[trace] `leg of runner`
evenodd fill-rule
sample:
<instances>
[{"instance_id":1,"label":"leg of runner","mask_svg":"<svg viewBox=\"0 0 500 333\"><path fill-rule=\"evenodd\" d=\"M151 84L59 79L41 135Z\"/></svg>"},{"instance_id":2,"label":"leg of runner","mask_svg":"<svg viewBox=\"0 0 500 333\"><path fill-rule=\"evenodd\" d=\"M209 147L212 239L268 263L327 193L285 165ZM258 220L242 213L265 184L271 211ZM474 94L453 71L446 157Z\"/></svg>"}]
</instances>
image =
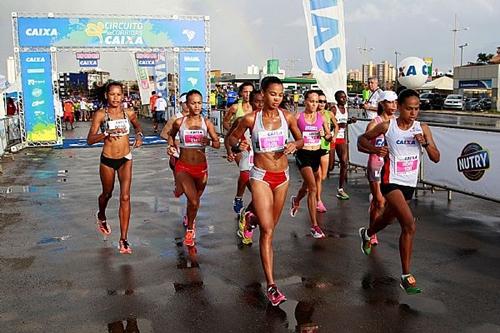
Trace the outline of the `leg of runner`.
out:
<instances>
[{"instance_id":1,"label":"leg of runner","mask_svg":"<svg viewBox=\"0 0 500 333\"><path fill-rule=\"evenodd\" d=\"M335 163L335 157L336 149L336 145L333 145L332 143L329 153L329 157L328 172L327 176L329 177L329 173L332 172L333 172Z\"/></svg>"},{"instance_id":2,"label":"leg of runner","mask_svg":"<svg viewBox=\"0 0 500 333\"><path fill-rule=\"evenodd\" d=\"M317 220L317 210L316 212L317 204L317 192L316 181L319 176L318 172L314 173L311 167L304 167L300 170L303 180L304 178L303 184L296 198L292 197L292 201L295 201L298 207L300 201L304 196L307 191L308 210L309 212L311 226L310 230L311 234L314 238L324 238L325 235L318 225Z\"/></svg>"},{"instance_id":3,"label":"leg of runner","mask_svg":"<svg viewBox=\"0 0 500 333\"><path fill-rule=\"evenodd\" d=\"M323 203L321 198L322 190L322 181L326 178L328 173L329 153L328 153L321 156L320 165L318 172L319 176L316 182L317 190L317 211L322 213L327 211L327 210Z\"/></svg>"},{"instance_id":4,"label":"leg of runner","mask_svg":"<svg viewBox=\"0 0 500 333\"><path fill-rule=\"evenodd\" d=\"M371 191L372 199L370 203L369 211L370 219L370 227L373 227L374 221L383 213L385 205L385 199L380 190L380 181L369 181L370 191ZM371 237L371 245L378 245L377 235L374 233ZM367 172L371 172L369 169Z\"/></svg>"},{"instance_id":5,"label":"leg of runner","mask_svg":"<svg viewBox=\"0 0 500 333\"><path fill-rule=\"evenodd\" d=\"M128 243L128 231L130 219L130 192L132 176L132 159L123 164L117 171L120 184L120 203L119 208L120 230L121 235L120 238L120 253L132 254L132 251Z\"/></svg>"},{"instance_id":6,"label":"leg of runner","mask_svg":"<svg viewBox=\"0 0 500 333\"><path fill-rule=\"evenodd\" d=\"M102 191L98 198L98 204L99 208L97 214L97 218L98 230L105 235L109 235L111 233L111 229L107 223L106 212L107 205L111 197L114 188L115 176L115 170L101 163L99 169L100 177L102 185Z\"/></svg>"},{"instance_id":7,"label":"leg of runner","mask_svg":"<svg viewBox=\"0 0 500 333\"><path fill-rule=\"evenodd\" d=\"M346 200L349 199L349 195L344 191L344 188L345 182L347 178L347 163L348 165L347 156L347 146L344 142L340 144L335 144L335 149L339 159L340 168L339 181L339 185L338 190L337 197L342 200Z\"/></svg>"},{"instance_id":8,"label":"leg of runner","mask_svg":"<svg viewBox=\"0 0 500 333\"><path fill-rule=\"evenodd\" d=\"M275 307L287 299L277 288L274 280L273 269L273 248L272 243L274 230L278 223L281 215L288 189L288 182L272 190L269 185L261 181L251 180L251 185L253 190L252 194L252 198L256 211L259 222L260 230L260 255L264 271L267 284L267 296Z\"/></svg>"},{"instance_id":9,"label":"leg of runner","mask_svg":"<svg viewBox=\"0 0 500 333\"><path fill-rule=\"evenodd\" d=\"M239 214L242 208L244 207L243 198L244 193L246 185L245 181L242 178L240 172L237 183L237 190L236 195L233 202L233 209L236 214ZM238 167L242 158L241 154L237 154L235 158L235 161Z\"/></svg>"}]
</instances>

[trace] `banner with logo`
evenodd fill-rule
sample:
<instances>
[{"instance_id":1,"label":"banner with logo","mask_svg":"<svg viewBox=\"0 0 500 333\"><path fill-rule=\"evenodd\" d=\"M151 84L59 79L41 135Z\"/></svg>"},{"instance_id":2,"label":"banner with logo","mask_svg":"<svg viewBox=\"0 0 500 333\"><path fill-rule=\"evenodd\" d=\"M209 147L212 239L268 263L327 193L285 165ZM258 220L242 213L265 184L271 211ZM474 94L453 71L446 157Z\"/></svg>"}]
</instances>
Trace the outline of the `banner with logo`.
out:
<instances>
[{"instance_id":1,"label":"banner with logo","mask_svg":"<svg viewBox=\"0 0 500 333\"><path fill-rule=\"evenodd\" d=\"M148 70L144 67L138 66L138 59L130 52L131 59L134 65L134 69L136 74L136 78L138 83L139 91L142 105L146 105L149 104L149 100L151 93L154 89L152 84L149 79L149 74Z\"/></svg>"},{"instance_id":2,"label":"banner with logo","mask_svg":"<svg viewBox=\"0 0 500 333\"><path fill-rule=\"evenodd\" d=\"M201 92L203 96L203 101L208 101L206 80L207 76L205 62L205 53L201 52L181 52L179 55L179 71L180 93L184 93L190 90L195 89Z\"/></svg>"},{"instance_id":3,"label":"banner with logo","mask_svg":"<svg viewBox=\"0 0 500 333\"><path fill-rule=\"evenodd\" d=\"M500 200L500 133L462 129L448 128L432 126L431 130L435 141L441 154L440 162L436 164L432 162L425 155L424 160L424 176L423 180L439 185L440 184L452 189Z\"/></svg>"},{"instance_id":4,"label":"banner with logo","mask_svg":"<svg viewBox=\"0 0 500 333\"><path fill-rule=\"evenodd\" d=\"M156 60L156 64L154 68L154 77L155 91L159 94L166 100L168 101L167 95L168 93L168 78L167 61L165 52L160 52L158 55L158 60Z\"/></svg>"},{"instance_id":5,"label":"banner with logo","mask_svg":"<svg viewBox=\"0 0 500 333\"><path fill-rule=\"evenodd\" d=\"M21 71L25 122L27 141L34 142L40 142L53 141L57 140L57 134L55 124L55 115L52 92L51 55L47 52L20 52Z\"/></svg>"},{"instance_id":6,"label":"banner with logo","mask_svg":"<svg viewBox=\"0 0 500 333\"><path fill-rule=\"evenodd\" d=\"M310 56L312 65L312 72L320 87L324 92L329 101L334 101L334 95L336 91L341 90L347 91L347 81L346 58L345 40L344 17L343 0L303 0L303 5L308 35Z\"/></svg>"},{"instance_id":7,"label":"banner with logo","mask_svg":"<svg viewBox=\"0 0 500 333\"><path fill-rule=\"evenodd\" d=\"M68 47L97 47L101 48L114 47L186 47L205 46L205 21L190 19L162 19L101 17L97 18L86 17L70 18L23 17L18 17L19 47L47 47L51 46Z\"/></svg>"}]
</instances>

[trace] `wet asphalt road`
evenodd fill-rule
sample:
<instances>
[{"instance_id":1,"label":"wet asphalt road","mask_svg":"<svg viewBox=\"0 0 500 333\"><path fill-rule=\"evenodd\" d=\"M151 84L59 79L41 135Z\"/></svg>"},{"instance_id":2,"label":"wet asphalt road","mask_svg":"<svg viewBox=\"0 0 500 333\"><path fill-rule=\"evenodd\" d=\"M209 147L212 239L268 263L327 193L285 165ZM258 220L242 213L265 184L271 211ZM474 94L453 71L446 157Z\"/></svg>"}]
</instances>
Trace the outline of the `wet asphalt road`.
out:
<instances>
[{"instance_id":1,"label":"wet asphalt road","mask_svg":"<svg viewBox=\"0 0 500 333\"><path fill-rule=\"evenodd\" d=\"M321 225L329 236L323 240L314 240L308 233L307 211L303 208L294 220L289 215L287 205L274 237L276 281L289 299L277 309L268 306L263 292L265 284L257 243L250 247L240 247L235 235L236 221L231 206L238 170L221 158L222 152L209 151L210 176L199 214L196 253L183 247L181 219L184 209L184 199L174 199L171 193L173 181L162 146L149 146L135 151L131 226L129 236L134 251L133 255L120 255L117 250L118 232L117 210L118 185L107 212L114 234L105 242L96 232L94 217L100 185L98 175L99 149L27 149L16 155L14 161L5 158L2 162L4 172L0 184L0 332L123 332L128 325L128 332L420 332L500 332L500 316L498 310L500 294L500 209L498 204L454 194L451 202L446 201L446 192L422 192L412 205L418 219L413 261L413 271L424 293L407 297L399 287L398 225L393 225L379 235L380 244L369 258L360 252L357 229L367 223L368 185L362 173L351 173L348 188L352 200L340 201L335 198L337 175L326 181L324 201L329 211L321 216ZM296 168L292 165L290 193L296 192L300 184Z\"/></svg>"}]
</instances>

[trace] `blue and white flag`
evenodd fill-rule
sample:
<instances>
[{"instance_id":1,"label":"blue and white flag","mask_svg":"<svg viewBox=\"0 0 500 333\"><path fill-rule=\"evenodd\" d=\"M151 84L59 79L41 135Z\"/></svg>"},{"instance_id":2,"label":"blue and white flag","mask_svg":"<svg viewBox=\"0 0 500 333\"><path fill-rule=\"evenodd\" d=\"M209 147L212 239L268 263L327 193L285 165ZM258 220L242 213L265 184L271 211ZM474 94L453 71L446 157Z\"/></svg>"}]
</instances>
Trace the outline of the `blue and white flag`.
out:
<instances>
[{"instance_id":1,"label":"blue and white flag","mask_svg":"<svg viewBox=\"0 0 500 333\"><path fill-rule=\"evenodd\" d=\"M343 0L303 0L303 4L306 21L309 43L309 47L312 66L311 71L329 101L334 101L334 95L337 90L344 90L347 94L347 82L346 59L344 17Z\"/></svg>"}]
</instances>

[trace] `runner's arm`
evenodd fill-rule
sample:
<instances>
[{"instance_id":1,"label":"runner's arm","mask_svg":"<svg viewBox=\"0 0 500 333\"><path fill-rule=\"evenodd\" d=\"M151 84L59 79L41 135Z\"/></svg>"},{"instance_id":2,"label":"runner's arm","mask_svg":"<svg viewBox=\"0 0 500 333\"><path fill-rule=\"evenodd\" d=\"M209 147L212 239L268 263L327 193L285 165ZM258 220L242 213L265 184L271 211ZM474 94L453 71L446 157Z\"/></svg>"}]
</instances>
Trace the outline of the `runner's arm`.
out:
<instances>
[{"instance_id":1,"label":"runner's arm","mask_svg":"<svg viewBox=\"0 0 500 333\"><path fill-rule=\"evenodd\" d=\"M318 112L317 114L321 115L323 122L324 139L329 142L331 142L333 138L333 137L330 131L330 127L326 120L324 116Z\"/></svg>"},{"instance_id":2,"label":"runner's arm","mask_svg":"<svg viewBox=\"0 0 500 333\"><path fill-rule=\"evenodd\" d=\"M287 154L295 152L297 149L301 149L303 147L304 143L302 135L297 125L297 118L293 116L290 112L286 111L284 111L284 113L288 123L289 130L294 138L296 140L293 142L289 142L286 147L285 152Z\"/></svg>"},{"instance_id":3,"label":"runner's arm","mask_svg":"<svg viewBox=\"0 0 500 333\"><path fill-rule=\"evenodd\" d=\"M139 147L142 145L143 141L144 134L143 133L142 128L138 120L138 118L136 114L133 109L127 109L126 111L128 115L129 119L132 124L134 128L135 134L135 142L134 147Z\"/></svg>"},{"instance_id":4,"label":"runner's arm","mask_svg":"<svg viewBox=\"0 0 500 333\"><path fill-rule=\"evenodd\" d=\"M423 136L425 140L425 143L421 145L426 151L430 160L436 163L440 162L440 152L437 147L433 139L433 138L432 134L428 125L422 122L421 126L423 131Z\"/></svg>"},{"instance_id":5,"label":"runner's arm","mask_svg":"<svg viewBox=\"0 0 500 333\"><path fill-rule=\"evenodd\" d=\"M207 126L207 130L210 137L212 141L211 143L211 147L217 149L221 148L220 147L220 141L218 136L215 130L215 128L213 124L210 120L207 119L206 122Z\"/></svg>"},{"instance_id":6,"label":"runner's arm","mask_svg":"<svg viewBox=\"0 0 500 333\"><path fill-rule=\"evenodd\" d=\"M358 151L370 154L376 154L380 156L385 156L389 150L386 146L382 147L375 147L371 142L371 140L377 137L382 134L384 134L388 131L389 122L387 121L379 124L369 131L365 133L358 137Z\"/></svg>"},{"instance_id":7,"label":"runner's arm","mask_svg":"<svg viewBox=\"0 0 500 333\"><path fill-rule=\"evenodd\" d=\"M237 126L231 131L230 135L227 136L227 141L229 146L232 147L238 146L240 142L240 138L244 135L245 131L253 126L255 119L255 115L254 113L250 113L240 118L241 119L237 122Z\"/></svg>"},{"instance_id":8,"label":"runner's arm","mask_svg":"<svg viewBox=\"0 0 500 333\"><path fill-rule=\"evenodd\" d=\"M170 134L169 132L171 131L173 124L174 123L176 119L175 117L171 117L167 122L162 130L160 134L160 137L168 141L168 138Z\"/></svg>"},{"instance_id":9,"label":"runner's arm","mask_svg":"<svg viewBox=\"0 0 500 333\"><path fill-rule=\"evenodd\" d=\"M107 136L108 138L108 133L98 133L101 124L104 119L105 115L104 111L101 109L97 111L92 119L91 127L90 127L87 138L87 144L90 145L94 144L101 141L104 141Z\"/></svg>"},{"instance_id":10,"label":"runner's arm","mask_svg":"<svg viewBox=\"0 0 500 333\"><path fill-rule=\"evenodd\" d=\"M327 111L330 112L330 119L333 124L334 124L334 131L333 138L331 142L334 143L336 142L336 139L339 131L339 127L336 119L335 116L332 111Z\"/></svg>"},{"instance_id":11,"label":"runner's arm","mask_svg":"<svg viewBox=\"0 0 500 333\"><path fill-rule=\"evenodd\" d=\"M237 109L237 104L235 103L229 108L225 114L223 121L223 127L225 130L229 130L231 126L231 120L234 114L236 113Z\"/></svg>"}]
</instances>

